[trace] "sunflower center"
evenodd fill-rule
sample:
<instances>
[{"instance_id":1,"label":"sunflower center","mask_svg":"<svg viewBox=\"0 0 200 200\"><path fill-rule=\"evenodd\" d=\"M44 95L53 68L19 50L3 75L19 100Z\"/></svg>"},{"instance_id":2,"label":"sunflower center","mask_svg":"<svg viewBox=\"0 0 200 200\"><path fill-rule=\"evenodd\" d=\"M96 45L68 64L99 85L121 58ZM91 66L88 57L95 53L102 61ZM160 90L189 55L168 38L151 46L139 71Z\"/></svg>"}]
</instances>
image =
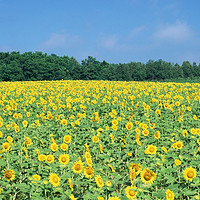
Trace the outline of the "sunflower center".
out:
<instances>
[{"instance_id":1,"label":"sunflower center","mask_svg":"<svg viewBox=\"0 0 200 200\"><path fill-rule=\"evenodd\" d=\"M55 144L53 147L53 150L56 150L57 148Z\"/></svg>"},{"instance_id":2,"label":"sunflower center","mask_svg":"<svg viewBox=\"0 0 200 200\"><path fill-rule=\"evenodd\" d=\"M169 199L170 198L174 197L173 196L171 192L169 193L168 194Z\"/></svg>"},{"instance_id":3,"label":"sunflower center","mask_svg":"<svg viewBox=\"0 0 200 200\"><path fill-rule=\"evenodd\" d=\"M53 159L51 157L47 157L47 161L51 161Z\"/></svg>"},{"instance_id":4,"label":"sunflower center","mask_svg":"<svg viewBox=\"0 0 200 200\"><path fill-rule=\"evenodd\" d=\"M193 171L189 171L187 174L187 175L189 178L193 178L194 176L194 172Z\"/></svg>"},{"instance_id":5,"label":"sunflower center","mask_svg":"<svg viewBox=\"0 0 200 200\"><path fill-rule=\"evenodd\" d=\"M80 164L76 164L75 167L76 170L80 170L81 168Z\"/></svg>"},{"instance_id":6,"label":"sunflower center","mask_svg":"<svg viewBox=\"0 0 200 200\"><path fill-rule=\"evenodd\" d=\"M149 150L150 152L154 152L154 148L152 147L150 147Z\"/></svg>"},{"instance_id":7,"label":"sunflower center","mask_svg":"<svg viewBox=\"0 0 200 200\"><path fill-rule=\"evenodd\" d=\"M129 195L131 196L135 196L135 194L136 192L132 190L129 190Z\"/></svg>"},{"instance_id":8,"label":"sunflower center","mask_svg":"<svg viewBox=\"0 0 200 200\"><path fill-rule=\"evenodd\" d=\"M133 170L130 174L130 178L133 180L134 180L136 176L136 172L134 171Z\"/></svg>"},{"instance_id":9,"label":"sunflower center","mask_svg":"<svg viewBox=\"0 0 200 200\"><path fill-rule=\"evenodd\" d=\"M5 177L9 179L12 177L12 173L10 171L6 171L8 172L5 172Z\"/></svg>"},{"instance_id":10,"label":"sunflower center","mask_svg":"<svg viewBox=\"0 0 200 200\"><path fill-rule=\"evenodd\" d=\"M181 148L181 144L177 144L177 147L180 148Z\"/></svg>"},{"instance_id":11,"label":"sunflower center","mask_svg":"<svg viewBox=\"0 0 200 200\"><path fill-rule=\"evenodd\" d=\"M43 156L41 156L40 159L43 160L46 158Z\"/></svg>"},{"instance_id":12,"label":"sunflower center","mask_svg":"<svg viewBox=\"0 0 200 200\"><path fill-rule=\"evenodd\" d=\"M66 158L64 157L63 156L61 160L63 161L61 162L66 162Z\"/></svg>"},{"instance_id":13,"label":"sunflower center","mask_svg":"<svg viewBox=\"0 0 200 200\"><path fill-rule=\"evenodd\" d=\"M54 177L53 180L54 183L58 183L59 181L57 177Z\"/></svg>"},{"instance_id":14,"label":"sunflower center","mask_svg":"<svg viewBox=\"0 0 200 200\"><path fill-rule=\"evenodd\" d=\"M136 173L139 169L139 168L140 167L136 166L134 168Z\"/></svg>"},{"instance_id":15,"label":"sunflower center","mask_svg":"<svg viewBox=\"0 0 200 200\"><path fill-rule=\"evenodd\" d=\"M90 159L90 155L88 153L86 156L87 159Z\"/></svg>"},{"instance_id":16,"label":"sunflower center","mask_svg":"<svg viewBox=\"0 0 200 200\"><path fill-rule=\"evenodd\" d=\"M151 174L147 172L145 172L144 177L145 180L148 181L151 179Z\"/></svg>"},{"instance_id":17,"label":"sunflower center","mask_svg":"<svg viewBox=\"0 0 200 200\"><path fill-rule=\"evenodd\" d=\"M99 184L102 184L103 182L101 178L98 179Z\"/></svg>"},{"instance_id":18,"label":"sunflower center","mask_svg":"<svg viewBox=\"0 0 200 200\"><path fill-rule=\"evenodd\" d=\"M9 147L9 144L5 144L4 147L6 149L10 148Z\"/></svg>"},{"instance_id":19,"label":"sunflower center","mask_svg":"<svg viewBox=\"0 0 200 200\"><path fill-rule=\"evenodd\" d=\"M92 169L91 168L87 168L86 172L87 172L88 175L91 175L92 173Z\"/></svg>"}]
</instances>

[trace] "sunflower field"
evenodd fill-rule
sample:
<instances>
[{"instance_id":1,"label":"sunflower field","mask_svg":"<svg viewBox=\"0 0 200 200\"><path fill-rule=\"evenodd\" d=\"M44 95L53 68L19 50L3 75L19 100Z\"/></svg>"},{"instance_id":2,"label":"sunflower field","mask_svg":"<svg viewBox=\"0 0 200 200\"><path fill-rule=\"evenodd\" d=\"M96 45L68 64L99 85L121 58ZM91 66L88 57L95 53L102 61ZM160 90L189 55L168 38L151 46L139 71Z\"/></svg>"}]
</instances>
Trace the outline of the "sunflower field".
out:
<instances>
[{"instance_id":1,"label":"sunflower field","mask_svg":"<svg viewBox=\"0 0 200 200\"><path fill-rule=\"evenodd\" d=\"M155 200L162 199L171 200L175 199L186 200L200 199L200 84L190 83L131 82L89 81L39 81L37 82L1 82L0 95L0 200L15 199L19 200L29 199L110 200L123 200L128 199Z\"/></svg>"}]
</instances>

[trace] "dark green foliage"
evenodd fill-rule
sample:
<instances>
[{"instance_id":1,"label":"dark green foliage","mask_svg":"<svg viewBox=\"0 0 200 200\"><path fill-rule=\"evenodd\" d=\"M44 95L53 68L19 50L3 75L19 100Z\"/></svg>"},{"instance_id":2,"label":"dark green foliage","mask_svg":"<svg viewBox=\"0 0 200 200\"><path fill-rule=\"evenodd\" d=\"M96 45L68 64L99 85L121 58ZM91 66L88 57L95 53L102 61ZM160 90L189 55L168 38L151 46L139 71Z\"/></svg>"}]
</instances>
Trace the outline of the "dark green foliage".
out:
<instances>
[{"instance_id":1,"label":"dark green foliage","mask_svg":"<svg viewBox=\"0 0 200 200\"><path fill-rule=\"evenodd\" d=\"M58 56L54 54L48 55L46 53L38 52L26 52L22 54L19 52L0 52L0 81L24 81L47 80L99 80L140 81L158 81L181 80L187 79L188 80L196 80L200 79L200 63L198 66L195 62L192 64L188 61L184 61L181 65L163 61L161 59L157 61L150 60L145 64L139 62L135 62L114 64L108 63L105 61L101 62L90 56L86 59L81 61L81 65L74 57L62 56Z\"/></svg>"}]
</instances>

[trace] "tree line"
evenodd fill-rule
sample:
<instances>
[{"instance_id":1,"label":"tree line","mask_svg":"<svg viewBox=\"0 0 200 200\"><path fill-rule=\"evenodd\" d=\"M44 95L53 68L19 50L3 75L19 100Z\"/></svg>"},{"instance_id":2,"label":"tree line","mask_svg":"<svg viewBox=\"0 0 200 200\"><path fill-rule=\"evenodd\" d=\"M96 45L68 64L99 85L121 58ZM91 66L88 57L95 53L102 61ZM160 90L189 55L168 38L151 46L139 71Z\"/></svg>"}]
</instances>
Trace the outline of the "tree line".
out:
<instances>
[{"instance_id":1,"label":"tree line","mask_svg":"<svg viewBox=\"0 0 200 200\"><path fill-rule=\"evenodd\" d=\"M192 64L188 61L184 61L181 65L168 62L161 60L162 59L156 61L150 60L145 64L140 62L118 63L120 64L109 63L105 61L100 62L93 57L89 56L84 60L82 60L80 64L74 57L62 56L58 56L55 54L47 55L47 53L37 52L28 52L22 53L13 51L15 52L0 52L0 81L25 81L48 80L92 80L137 81L162 81L175 79L188 78L200 78L200 63L198 66L194 61Z\"/></svg>"}]
</instances>

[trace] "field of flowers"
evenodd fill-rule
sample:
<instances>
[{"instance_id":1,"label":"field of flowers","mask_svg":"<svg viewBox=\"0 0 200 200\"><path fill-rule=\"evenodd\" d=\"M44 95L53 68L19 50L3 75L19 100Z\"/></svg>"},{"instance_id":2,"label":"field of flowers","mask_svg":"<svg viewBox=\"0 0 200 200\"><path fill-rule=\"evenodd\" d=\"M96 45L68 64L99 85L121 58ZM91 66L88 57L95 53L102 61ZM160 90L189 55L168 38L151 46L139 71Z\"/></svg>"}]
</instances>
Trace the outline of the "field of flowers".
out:
<instances>
[{"instance_id":1,"label":"field of flowers","mask_svg":"<svg viewBox=\"0 0 200 200\"><path fill-rule=\"evenodd\" d=\"M178 83L128 82L90 81L46 81L42 82L1 82L0 94L0 199L55 199L113 200L136 199L147 200L165 199L169 200L178 199L200 199L200 84Z\"/></svg>"}]
</instances>

